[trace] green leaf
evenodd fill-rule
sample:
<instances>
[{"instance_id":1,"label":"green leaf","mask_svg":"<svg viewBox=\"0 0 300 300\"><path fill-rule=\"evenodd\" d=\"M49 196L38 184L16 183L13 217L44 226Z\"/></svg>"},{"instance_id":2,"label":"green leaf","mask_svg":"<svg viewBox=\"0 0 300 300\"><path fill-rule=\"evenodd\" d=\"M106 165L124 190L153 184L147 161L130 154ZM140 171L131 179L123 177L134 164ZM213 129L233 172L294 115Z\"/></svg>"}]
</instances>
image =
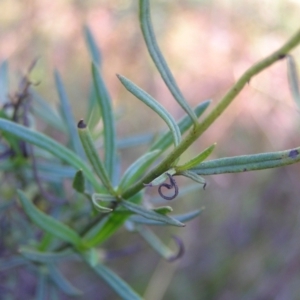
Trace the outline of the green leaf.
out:
<instances>
[{"instance_id":1,"label":"green leaf","mask_svg":"<svg viewBox=\"0 0 300 300\"><path fill-rule=\"evenodd\" d=\"M228 173L233 173L273 168L288 165L300 161L300 147L296 148L277 152L265 153L250 155L246 155L231 157L222 158L203 162L190 170L200 175L210 175Z\"/></svg>"},{"instance_id":2,"label":"green leaf","mask_svg":"<svg viewBox=\"0 0 300 300\"><path fill-rule=\"evenodd\" d=\"M140 234L147 242L159 255L168 260L177 255L176 254L160 240L151 230L146 227L142 226L138 226L138 231Z\"/></svg>"},{"instance_id":3,"label":"green leaf","mask_svg":"<svg viewBox=\"0 0 300 300\"><path fill-rule=\"evenodd\" d=\"M175 146L179 145L179 144L181 140L181 135L180 130L176 122L170 113L158 102L147 93L140 88L132 82L123 76L121 75L117 75L117 76L126 89L130 92L136 97L149 107L154 111L165 121L173 135L173 141Z\"/></svg>"},{"instance_id":4,"label":"green leaf","mask_svg":"<svg viewBox=\"0 0 300 300\"><path fill-rule=\"evenodd\" d=\"M158 207L151 209L157 213L164 215L168 215L167 214L173 211L173 208L169 206L160 206L162 207Z\"/></svg>"},{"instance_id":5,"label":"green leaf","mask_svg":"<svg viewBox=\"0 0 300 300\"><path fill-rule=\"evenodd\" d=\"M99 49L93 36L91 31L87 25L85 25L83 30L84 32L85 41L89 51L91 57L93 62L98 66L102 65L101 64L101 54Z\"/></svg>"},{"instance_id":6,"label":"green leaf","mask_svg":"<svg viewBox=\"0 0 300 300\"><path fill-rule=\"evenodd\" d=\"M198 210L192 211L188 213L177 215L176 215L169 216L176 220L182 222L187 222L195 218L201 214L203 212L204 208L204 207ZM130 216L128 220L135 223L148 225L165 226L165 223L157 221L150 220L138 215L132 215L134 216Z\"/></svg>"},{"instance_id":7,"label":"green leaf","mask_svg":"<svg viewBox=\"0 0 300 300\"><path fill-rule=\"evenodd\" d=\"M113 211L114 210L110 208L102 205L101 202L111 203L116 202L116 197L111 195L105 194L100 194L94 193L92 196L92 200L93 204L97 210L103 213L109 213Z\"/></svg>"},{"instance_id":8,"label":"green leaf","mask_svg":"<svg viewBox=\"0 0 300 300\"><path fill-rule=\"evenodd\" d=\"M133 163L125 172L120 182L118 189L118 191L122 191L123 189L127 188L131 185L144 174L151 164L155 161L158 156L160 152L159 150L155 150L147 153L142 156Z\"/></svg>"},{"instance_id":9,"label":"green leaf","mask_svg":"<svg viewBox=\"0 0 300 300\"><path fill-rule=\"evenodd\" d=\"M54 263L67 259L74 258L76 257L74 251L70 250L70 249L60 252L43 252L34 250L27 247L21 247L19 250L22 256L34 262L44 263L48 264L49 263Z\"/></svg>"},{"instance_id":10,"label":"green leaf","mask_svg":"<svg viewBox=\"0 0 300 300\"><path fill-rule=\"evenodd\" d=\"M94 144L89 130L85 123L84 123L82 119L78 124L78 131L80 139L87 157L91 164L95 172L104 185L112 195L115 193L112 186L105 168L98 154Z\"/></svg>"},{"instance_id":11,"label":"green leaf","mask_svg":"<svg viewBox=\"0 0 300 300\"><path fill-rule=\"evenodd\" d=\"M8 270L12 268L17 267L24 265L25 265L29 262L22 257L18 256L12 256L14 257L0 259L0 271L3 271Z\"/></svg>"},{"instance_id":12,"label":"green leaf","mask_svg":"<svg viewBox=\"0 0 300 300\"><path fill-rule=\"evenodd\" d=\"M49 275L53 282L66 294L70 296L78 296L82 295L82 292L72 285L64 276L57 267L52 264L49 264L48 267L49 271Z\"/></svg>"},{"instance_id":13,"label":"green leaf","mask_svg":"<svg viewBox=\"0 0 300 300\"><path fill-rule=\"evenodd\" d=\"M299 80L296 63L292 55L287 55L288 79L291 92L292 96L299 108L300 106L300 97L299 84Z\"/></svg>"},{"instance_id":14,"label":"green leaf","mask_svg":"<svg viewBox=\"0 0 300 300\"><path fill-rule=\"evenodd\" d=\"M85 234L84 239L84 243L88 248L97 246L105 241L117 231L124 223L131 213L124 214L124 212L120 213L117 209L110 214L105 216L94 226ZM142 200L142 193L140 192L135 195L128 200L135 203L140 203Z\"/></svg>"},{"instance_id":15,"label":"green leaf","mask_svg":"<svg viewBox=\"0 0 300 300\"><path fill-rule=\"evenodd\" d=\"M79 193L84 193L85 191L85 180L84 175L82 171L83 170L78 170L80 171L77 171L74 177L72 187Z\"/></svg>"},{"instance_id":16,"label":"green leaf","mask_svg":"<svg viewBox=\"0 0 300 300\"><path fill-rule=\"evenodd\" d=\"M36 288L35 300L44 300L47 296L47 279L46 270L45 270L42 268L40 268L40 271L38 275L37 287Z\"/></svg>"},{"instance_id":17,"label":"green leaf","mask_svg":"<svg viewBox=\"0 0 300 300\"><path fill-rule=\"evenodd\" d=\"M190 170L185 170L187 171L183 171L177 174L182 175L195 181L196 182L204 185L204 189L206 185L206 182L204 178L199 175L195 172Z\"/></svg>"},{"instance_id":18,"label":"green leaf","mask_svg":"<svg viewBox=\"0 0 300 300\"><path fill-rule=\"evenodd\" d=\"M100 108L103 122L104 134L104 163L110 179L112 179L115 166L116 162L116 136L112 105L111 104L111 100L103 80L99 70L95 64L92 64L92 70L94 86L96 91L97 101Z\"/></svg>"},{"instance_id":19,"label":"green leaf","mask_svg":"<svg viewBox=\"0 0 300 300\"><path fill-rule=\"evenodd\" d=\"M76 122L72 112L71 106L62 81L60 75L56 69L54 73L56 88L59 96L60 102L60 107L63 119L65 121L68 132L68 136L70 139L72 145L72 149L77 153L77 155L83 159L85 157L84 154L80 140L78 136Z\"/></svg>"},{"instance_id":20,"label":"green leaf","mask_svg":"<svg viewBox=\"0 0 300 300\"><path fill-rule=\"evenodd\" d=\"M173 141L172 133L169 131L165 133L152 144L149 150L152 151L152 150L161 149L159 150L164 151L169 147L170 147ZM182 135L193 125L191 118L186 115L178 122L178 126ZM212 101L208 100L203 102L196 106L194 110L197 117L200 117L204 112Z\"/></svg>"},{"instance_id":21,"label":"green leaf","mask_svg":"<svg viewBox=\"0 0 300 300\"><path fill-rule=\"evenodd\" d=\"M145 184L145 186L150 186L148 187L156 186L160 185L170 177L166 174L172 175L176 174L176 172L175 168L172 168L170 169L166 172L157 177L148 184Z\"/></svg>"},{"instance_id":22,"label":"green leaf","mask_svg":"<svg viewBox=\"0 0 300 300\"><path fill-rule=\"evenodd\" d=\"M50 233L58 238L70 243L76 247L79 247L81 244L81 239L79 235L73 230L66 225L49 216L36 208L28 198L25 195L20 189L17 192L22 205L24 210L27 215L31 220L33 222L39 227L45 231Z\"/></svg>"},{"instance_id":23,"label":"green leaf","mask_svg":"<svg viewBox=\"0 0 300 300\"><path fill-rule=\"evenodd\" d=\"M25 141L35 145L41 148L46 150L58 158L68 163L77 169L81 169L87 178L93 185L95 189L99 192L103 190L102 186L96 180L94 175L84 162L76 154L54 140L41 133L35 131L15 123L4 119L0 119L0 130L7 132Z\"/></svg>"},{"instance_id":24,"label":"green leaf","mask_svg":"<svg viewBox=\"0 0 300 300\"><path fill-rule=\"evenodd\" d=\"M172 218L158 213L152 210L148 210L145 208L139 205L137 205L128 201L124 200L123 200L119 203L127 209L148 219L156 221L163 222L163 223L175 226L183 227L186 225L176 220Z\"/></svg>"},{"instance_id":25,"label":"green leaf","mask_svg":"<svg viewBox=\"0 0 300 300\"><path fill-rule=\"evenodd\" d=\"M191 160L184 164L185 165L177 166L175 167L177 173L190 169L201 163L203 161L212 153L216 145L216 143L214 143L214 144L207 148L202 152Z\"/></svg>"},{"instance_id":26,"label":"green leaf","mask_svg":"<svg viewBox=\"0 0 300 300\"><path fill-rule=\"evenodd\" d=\"M175 99L178 103L183 109L190 117L193 121L194 124L198 124L197 117L180 91L174 78L161 52L157 43L151 21L149 0L140 0L140 23L142 32L150 55L162 78Z\"/></svg>"},{"instance_id":27,"label":"green leaf","mask_svg":"<svg viewBox=\"0 0 300 300\"><path fill-rule=\"evenodd\" d=\"M140 146L143 145L148 144L153 141L154 137L154 135L150 133L151 134L147 133L146 134L136 135L117 140L117 148L119 149L123 149ZM171 139L171 143L169 144L172 144L172 136Z\"/></svg>"},{"instance_id":28,"label":"green leaf","mask_svg":"<svg viewBox=\"0 0 300 300\"><path fill-rule=\"evenodd\" d=\"M8 97L9 93L9 84L8 67L8 63L6 60L2 62L0 66L0 102L1 106L5 103L9 101Z\"/></svg>"},{"instance_id":29,"label":"green leaf","mask_svg":"<svg viewBox=\"0 0 300 300\"><path fill-rule=\"evenodd\" d=\"M141 300L142 298L125 282L118 276L113 272L102 264L98 264L97 266L93 267L91 266L95 273L103 279L122 299L127 300Z\"/></svg>"},{"instance_id":30,"label":"green leaf","mask_svg":"<svg viewBox=\"0 0 300 300\"><path fill-rule=\"evenodd\" d=\"M54 128L62 132L67 133L67 129L64 122L58 114L48 102L47 102L38 94L32 89L30 89L30 92L32 96L33 105L31 105L31 109L33 110L34 115L38 116L44 122Z\"/></svg>"}]
</instances>

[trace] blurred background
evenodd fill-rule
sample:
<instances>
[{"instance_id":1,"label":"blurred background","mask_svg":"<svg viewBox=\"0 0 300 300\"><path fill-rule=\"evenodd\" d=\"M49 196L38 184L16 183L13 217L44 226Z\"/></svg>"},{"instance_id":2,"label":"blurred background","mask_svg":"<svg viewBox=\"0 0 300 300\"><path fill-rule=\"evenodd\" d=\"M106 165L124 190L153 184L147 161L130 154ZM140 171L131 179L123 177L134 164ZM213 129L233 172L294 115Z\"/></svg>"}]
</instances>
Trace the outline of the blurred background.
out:
<instances>
[{"instance_id":1,"label":"blurred background","mask_svg":"<svg viewBox=\"0 0 300 300\"><path fill-rule=\"evenodd\" d=\"M106 249L120 249L131 244L141 244L143 249L129 256L113 259L107 264L148 300L171 299L216 299L220 300L245 299L298 299L300 292L300 166L296 164L282 168L239 174L228 174L207 177L208 186L205 191L200 187L172 203L175 213L181 213L205 206L203 214L182 229L165 228L156 232L171 247L175 247L170 238L172 234L180 235L186 247L186 253L180 261L172 263L163 262L138 236L122 229L104 245ZM11 72L18 74L25 71L34 58L40 57L31 78L42 83L35 90L55 106L59 99L54 86L53 71L56 67L60 71L73 106L73 112L78 120L85 115L91 79L90 59L83 37L83 24L88 25L95 37L102 52L102 70L113 101L115 111L118 116L117 132L120 139L135 135L154 134L166 128L163 122L153 113L125 90L115 76L117 72L127 77L151 94L179 120L184 113L171 96L150 59L145 47L139 27L138 14L138 0L76 0L36 1L0 0L0 61L8 60ZM235 1L231 0L152 0L152 18L160 47L186 99L193 106L207 99L212 99L211 107L216 104L231 86L247 68L279 47L299 28L300 0ZM234 102L209 130L183 155L182 160L188 159L216 141L218 145L211 158L215 158L288 149L300 145L299 131L300 125L299 111L292 99L288 86L285 60L281 60L251 80ZM100 280L79 265L66 263L64 270L71 282L84 291L86 299L117 299L114 293ZM138 147L120 150L123 170L132 163L146 148ZM181 189L193 184L187 180L178 180ZM300 46L292 54L300 65ZM149 189L147 202L158 196ZM46 129L41 122L41 130ZM11 90L16 89L12 83Z\"/></svg>"}]
</instances>

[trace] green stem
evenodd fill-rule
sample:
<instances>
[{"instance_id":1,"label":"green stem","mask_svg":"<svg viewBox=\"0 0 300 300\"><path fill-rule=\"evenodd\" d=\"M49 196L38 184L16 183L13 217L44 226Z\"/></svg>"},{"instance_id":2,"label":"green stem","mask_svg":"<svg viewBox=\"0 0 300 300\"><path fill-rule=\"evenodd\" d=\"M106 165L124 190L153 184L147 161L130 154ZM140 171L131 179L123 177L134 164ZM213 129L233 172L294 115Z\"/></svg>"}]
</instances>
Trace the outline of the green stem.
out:
<instances>
[{"instance_id":1,"label":"green stem","mask_svg":"<svg viewBox=\"0 0 300 300\"><path fill-rule=\"evenodd\" d=\"M142 179L128 189L122 194L122 198L126 199L137 193L139 191L144 187L144 183L148 183L150 182L161 174L167 171L175 160L196 140L205 132L208 128L224 111L235 98L243 88L251 79L251 78L277 61L283 58L295 47L300 43L300 30L298 30L295 35L291 37L291 39L280 48L272 54L249 68L231 88L219 103L201 123L192 129L190 133L182 141L168 156L149 173L145 175Z\"/></svg>"}]
</instances>

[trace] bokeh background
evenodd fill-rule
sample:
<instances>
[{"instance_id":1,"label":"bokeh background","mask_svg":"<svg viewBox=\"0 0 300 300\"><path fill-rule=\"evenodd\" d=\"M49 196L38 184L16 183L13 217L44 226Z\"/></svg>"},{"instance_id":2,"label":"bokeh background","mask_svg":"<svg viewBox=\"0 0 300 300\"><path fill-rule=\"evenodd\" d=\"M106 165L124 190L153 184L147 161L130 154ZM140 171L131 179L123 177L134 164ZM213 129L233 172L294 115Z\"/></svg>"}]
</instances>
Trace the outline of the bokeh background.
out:
<instances>
[{"instance_id":1,"label":"bokeh background","mask_svg":"<svg viewBox=\"0 0 300 300\"><path fill-rule=\"evenodd\" d=\"M208 187L204 192L200 187L173 203L174 211L180 213L205 206L207 210L197 219L192 221L183 229L161 229L156 233L172 247L171 234L179 235L185 243L186 253L180 261L173 263L164 262L135 234L122 230L105 244L105 249L121 249L131 244L142 244L142 249L128 256L113 259L107 264L148 300L173 299L216 299L220 300L245 299L298 299L300 292L300 165L292 165L284 168L237 174L228 174L207 177ZM90 60L83 36L83 24L89 25L102 51L102 71L113 100L114 109L118 117L117 132L120 139L135 135L154 134L165 128L163 122L153 113L125 90L114 74L119 73L129 78L151 94L178 119L184 114L168 91L150 59L143 42L137 14L138 0L58 0L28 1L0 0L0 61L8 59L11 72L16 74L24 72L34 58L40 57L31 78L42 83L35 89L54 106L59 100L54 86L53 71L56 67L61 73L77 119L85 115L91 79ZM184 95L193 106L207 99L212 99L214 106L230 87L247 68L282 45L299 27L300 0L290 0L237 1L231 0L152 0L152 17L159 44ZM185 160L217 141L217 147L211 158L282 150L299 146L300 115L289 91L287 79L286 63L283 59L251 80L234 102L209 130L197 141L181 159ZM66 264L63 268L70 281L86 293L83 299L117 299L114 293L100 280L79 265ZM143 153L144 147L120 150L124 169ZM300 47L292 52L299 66L300 60ZM179 180L180 188L191 185L191 181ZM157 195L150 190L146 201L152 201Z\"/></svg>"}]
</instances>

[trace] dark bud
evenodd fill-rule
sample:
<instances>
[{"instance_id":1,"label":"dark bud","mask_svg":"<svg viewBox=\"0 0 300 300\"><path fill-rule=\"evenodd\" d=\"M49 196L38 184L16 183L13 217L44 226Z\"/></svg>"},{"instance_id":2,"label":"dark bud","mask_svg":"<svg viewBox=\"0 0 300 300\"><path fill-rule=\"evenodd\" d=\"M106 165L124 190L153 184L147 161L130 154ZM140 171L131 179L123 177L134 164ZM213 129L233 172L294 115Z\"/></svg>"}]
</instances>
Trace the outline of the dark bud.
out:
<instances>
[{"instance_id":1,"label":"dark bud","mask_svg":"<svg viewBox=\"0 0 300 300\"><path fill-rule=\"evenodd\" d=\"M83 129L87 127L82 118L78 123L77 126L78 128Z\"/></svg>"}]
</instances>

